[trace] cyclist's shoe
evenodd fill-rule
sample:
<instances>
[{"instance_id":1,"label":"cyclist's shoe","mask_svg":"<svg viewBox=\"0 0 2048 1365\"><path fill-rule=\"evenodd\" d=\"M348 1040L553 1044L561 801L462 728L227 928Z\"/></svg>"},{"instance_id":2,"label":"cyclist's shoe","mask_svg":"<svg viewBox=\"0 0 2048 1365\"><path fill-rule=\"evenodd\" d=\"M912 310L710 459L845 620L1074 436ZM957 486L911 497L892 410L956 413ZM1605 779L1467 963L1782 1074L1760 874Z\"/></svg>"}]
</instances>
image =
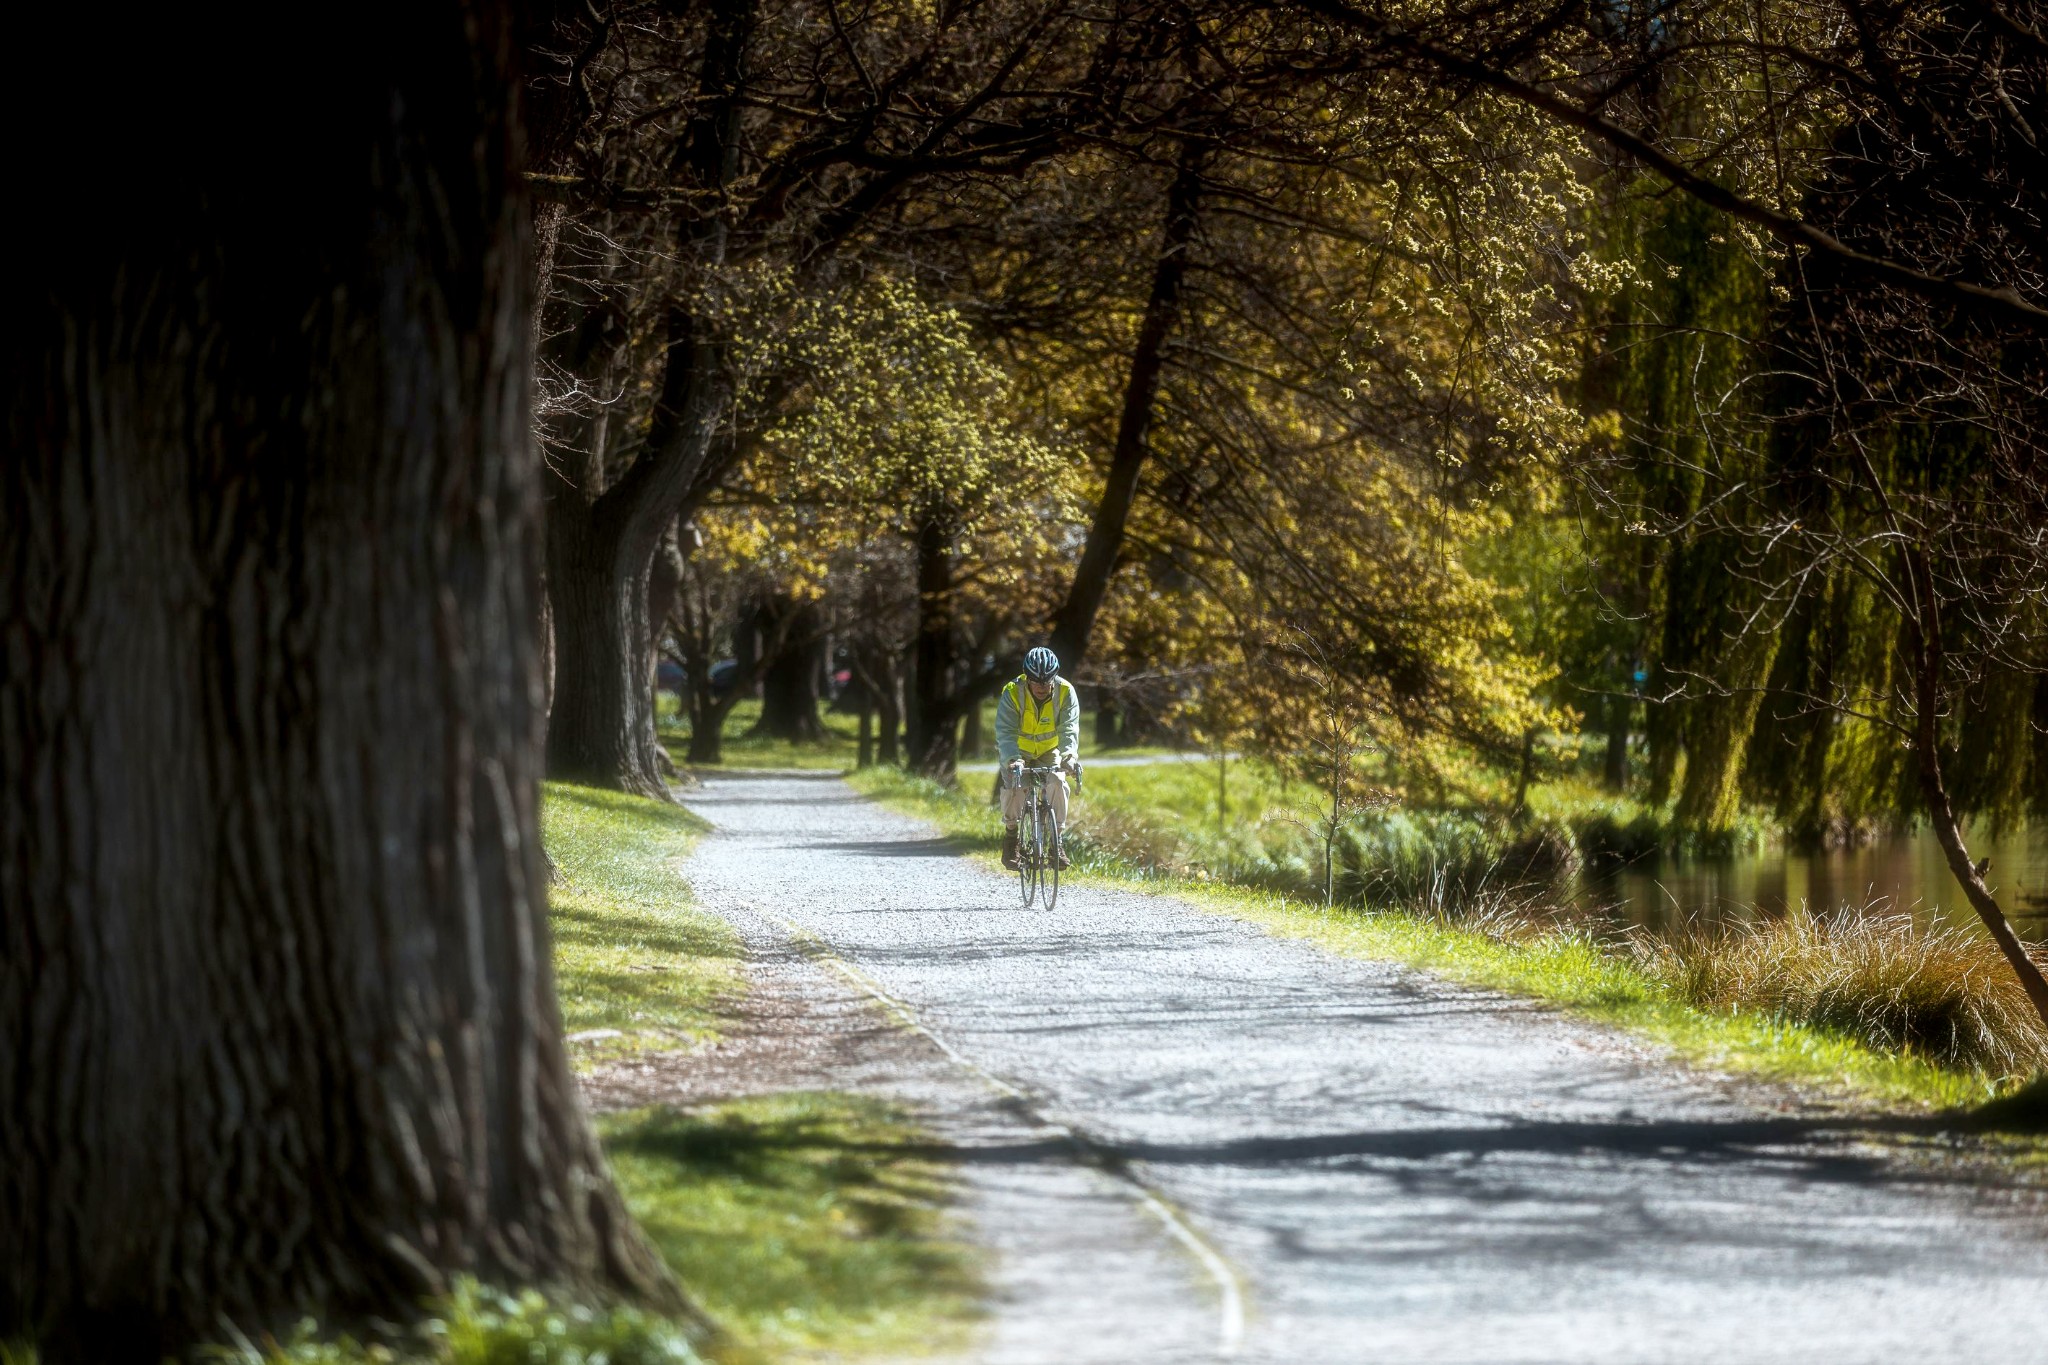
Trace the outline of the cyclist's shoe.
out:
<instances>
[{"instance_id":1,"label":"cyclist's shoe","mask_svg":"<svg viewBox=\"0 0 2048 1365\"><path fill-rule=\"evenodd\" d=\"M1017 871L1019 866L1019 832L1017 827L1013 825L1005 828L1001 857L1002 864L1006 870Z\"/></svg>"},{"instance_id":2,"label":"cyclist's shoe","mask_svg":"<svg viewBox=\"0 0 2048 1365\"><path fill-rule=\"evenodd\" d=\"M1070 860L1065 852L1063 835L1057 838L1055 842L1053 862L1056 869L1064 871L1070 866Z\"/></svg>"}]
</instances>

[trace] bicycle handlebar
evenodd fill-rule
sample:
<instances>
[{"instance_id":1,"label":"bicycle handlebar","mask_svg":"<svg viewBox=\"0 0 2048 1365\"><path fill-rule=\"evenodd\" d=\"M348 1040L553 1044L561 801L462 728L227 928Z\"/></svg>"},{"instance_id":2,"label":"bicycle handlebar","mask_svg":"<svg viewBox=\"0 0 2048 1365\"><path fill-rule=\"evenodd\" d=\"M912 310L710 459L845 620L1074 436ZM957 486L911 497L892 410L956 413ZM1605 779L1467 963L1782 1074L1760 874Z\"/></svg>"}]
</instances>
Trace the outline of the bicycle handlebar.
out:
<instances>
[{"instance_id":1,"label":"bicycle handlebar","mask_svg":"<svg viewBox=\"0 0 2048 1365\"><path fill-rule=\"evenodd\" d=\"M1064 760L1055 755L1055 762L1048 764L1033 764L1020 759L1014 764L1019 773L1036 771L1041 772L1071 772L1074 779L1074 789L1078 794L1082 788L1082 765L1078 757L1070 762Z\"/></svg>"}]
</instances>

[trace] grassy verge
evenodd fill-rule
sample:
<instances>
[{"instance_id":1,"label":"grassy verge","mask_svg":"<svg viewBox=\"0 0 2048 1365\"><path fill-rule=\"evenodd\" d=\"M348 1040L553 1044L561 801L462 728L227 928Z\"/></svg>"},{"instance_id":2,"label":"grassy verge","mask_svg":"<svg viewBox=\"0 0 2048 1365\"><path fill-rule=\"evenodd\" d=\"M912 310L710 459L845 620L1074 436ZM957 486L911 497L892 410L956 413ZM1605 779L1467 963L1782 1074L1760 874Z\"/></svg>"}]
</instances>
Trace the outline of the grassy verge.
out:
<instances>
[{"instance_id":1,"label":"grassy verge","mask_svg":"<svg viewBox=\"0 0 2048 1365\"><path fill-rule=\"evenodd\" d=\"M725 921L694 906L677 868L708 825L680 806L559 783L546 785L543 807L544 841L560 875L549 896L558 993L573 1052L581 1063L624 1052L698 1044L717 1035L720 1021L744 990L739 939Z\"/></svg>"},{"instance_id":2,"label":"grassy verge","mask_svg":"<svg viewBox=\"0 0 2048 1365\"><path fill-rule=\"evenodd\" d=\"M829 1350L835 1356L884 1353L897 1358L964 1345L979 1289L972 1250L949 1238L945 1210L952 1182L947 1168L923 1154L925 1135L879 1101L845 1094L790 1093L687 1112L660 1110L609 1116L601 1124L613 1170L641 1225L699 1300L749 1350L776 1359Z\"/></svg>"},{"instance_id":3,"label":"grassy verge","mask_svg":"<svg viewBox=\"0 0 2048 1365\"><path fill-rule=\"evenodd\" d=\"M1688 999L1684 984L1626 949L1573 929L1542 926L1510 914L1461 922L1454 916L1384 909L1324 908L1294 896L1221 881L1204 869L1161 871L1130 865L1087 833L1098 814L1085 806L1077 812L1075 855L1080 875L1175 894L1203 908L1247 919L1283 936L1300 938L1345 955L1403 962L1472 985L1546 1001L1661 1044L1689 1062L1725 1071L1761 1076L1894 1107L1923 1111L1978 1105L2013 1093L2021 1081L1983 1069L1942 1064L1916 1050L1875 1047L1852 1033L1738 1003L1702 1007ZM872 769L855 775L855 786L897 808L933 821L974 850L991 857L1000 841L1000 817L975 797L891 770ZM1105 768L1087 778L1091 797L1110 784L1099 780L1119 771Z\"/></svg>"},{"instance_id":4,"label":"grassy verge","mask_svg":"<svg viewBox=\"0 0 2048 1365\"><path fill-rule=\"evenodd\" d=\"M1374 903L1406 902L1433 893L1468 894L1500 882L1562 878L1587 865L1613 866L1662 851L1703 850L1699 840L1674 827L1669 814L1569 775L1532 787L1527 818L1508 819L1500 805L1401 806L1354 820L1338 837L1336 878L1341 899ZM1299 896L1310 896L1321 888L1320 849L1297 821L1312 818L1318 795L1298 782L1289 784L1269 762L1242 757L1220 765L1212 760L1093 767L1087 776L1090 818L1085 834L1089 849L1134 871L1202 876ZM1718 841L1729 849L1761 849L1775 836L1765 823L1747 816Z\"/></svg>"}]
</instances>

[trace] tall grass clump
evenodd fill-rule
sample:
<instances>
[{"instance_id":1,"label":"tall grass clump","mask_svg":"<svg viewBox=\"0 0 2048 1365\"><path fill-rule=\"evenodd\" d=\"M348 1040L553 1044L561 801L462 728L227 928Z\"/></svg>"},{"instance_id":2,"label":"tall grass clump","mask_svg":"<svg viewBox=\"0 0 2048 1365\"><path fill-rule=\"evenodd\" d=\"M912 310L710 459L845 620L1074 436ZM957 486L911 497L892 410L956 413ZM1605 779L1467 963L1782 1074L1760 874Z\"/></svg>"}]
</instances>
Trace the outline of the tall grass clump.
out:
<instances>
[{"instance_id":1,"label":"tall grass clump","mask_svg":"<svg viewBox=\"0 0 2048 1365\"><path fill-rule=\"evenodd\" d=\"M1820 914L1803 909L1776 921L1631 939L1632 952L1639 965L1688 1003L1707 1009L1749 1009L1844 1034L1879 1050L1915 1052L1942 1065L2010 1077L2048 1068L2048 1040L2022 989L1994 945L1956 926L1918 924L1909 915L1867 910Z\"/></svg>"}]
</instances>

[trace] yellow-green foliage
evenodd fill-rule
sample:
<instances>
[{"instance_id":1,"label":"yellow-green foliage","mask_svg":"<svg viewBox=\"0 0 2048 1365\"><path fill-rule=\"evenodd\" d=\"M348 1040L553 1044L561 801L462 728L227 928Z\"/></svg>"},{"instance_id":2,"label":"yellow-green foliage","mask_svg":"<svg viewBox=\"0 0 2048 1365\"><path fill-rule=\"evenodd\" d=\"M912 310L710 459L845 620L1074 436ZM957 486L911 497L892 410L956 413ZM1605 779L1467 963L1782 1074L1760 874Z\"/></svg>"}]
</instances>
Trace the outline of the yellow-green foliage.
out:
<instances>
[{"instance_id":1,"label":"yellow-green foliage","mask_svg":"<svg viewBox=\"0 0 2048 1365\"><path fill-rule=\"evenodd\" d=\"M743 990L740 941L724 920L694 907L678 867L707 825L685 809L648 799L556 783L546 785L543 809L544 842L561 876L549 896L558 992L568 1034L614 1029L620 1035L574 1045L582 1058L644 1047L672 1047L714 1036L723 1004Z\"/></svg>"},{"instance_id":2,"label":"yellow-green foliage","mask_svg":"<svg viewBox=\"0 0 2048 1365\"><path fill-rule=\"evenodd\" d=\"M608 1117L601 1125L613 1171L638 1220L700 1303L744 1344L777 1353L829 1345L836 1354L925 1351L962 1343L979 1289L970 1248L948 1239L944 1209L952 1188L948 1168L933 1158L922 1134L898 1113L873 1099L841 1094L791 1093L690 1111L654 1110Z\"/></svg>"},{"instance_id":3,"label":"yellow-green foliage","mask_svg":"<svg viewBox=\"0 0 2048 1365\"><path fill-rule=\"evenodd\" d=\"M1957 927L1921 925L1906 915L1846 914L1823 915L1801 912L1777 920L1659 939L1638 938L1634 956L1651 974L1689 1003L1717 1010L1746 1009L1825 1027L1887 1051L1912 1050L1955 1068L1982 1068L1994 1075L2024 1075L2048 1066L2048 1037L2016 977L1992 943Z\"/></svg>"}]
</instances>

